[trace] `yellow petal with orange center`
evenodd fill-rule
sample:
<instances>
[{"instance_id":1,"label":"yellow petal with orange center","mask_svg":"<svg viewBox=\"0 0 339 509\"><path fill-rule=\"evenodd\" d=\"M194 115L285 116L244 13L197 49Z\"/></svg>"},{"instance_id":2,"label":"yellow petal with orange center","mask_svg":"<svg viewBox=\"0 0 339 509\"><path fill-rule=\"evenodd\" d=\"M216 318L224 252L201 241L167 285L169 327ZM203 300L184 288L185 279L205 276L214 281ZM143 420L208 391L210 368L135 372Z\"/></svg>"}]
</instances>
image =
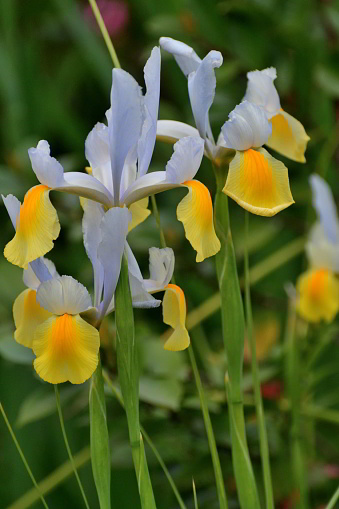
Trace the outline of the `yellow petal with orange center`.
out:
<instances>
[{"instance_id":1,"label":"yellow petal with orange center","mask_svg":"<svg viewBox=\"0 0 339 509\"><path fill-rule=\"evenodd\" d=\"M149 198L147 197L133 203L129 206L129 211L130 211L132 215L132 219L129 223L128 228L128 232L129 232L144 221L150 214L151 212L148 208Z\"/></svg>"},{"instance_id":2,"label":"yellow petal with orange center","mask_svg":"<svg viewBox=\"0 0 339 509\"><path fill-rule=\"evenodd\" d=\"M49 195L50 190L47 186L39 185L32 188L26 193L23 204L20 207L20 212L17 218L16 225L16 233L14 237L6 246L4 252L5 257L12 263L26 269L28 267L28 263L44 255L53 248L53 242L58 236L60 232L60 226L57 214L55 209L50 202Z\"/></svg>"},{"instance_id":3,"label":"yellow petal with orange center","mask_svg":"<svg viewBox=\"0 0 339 509\"><path fill-rule=\"evenodd\" d=\"M339 310L339 281L330 270L322 269L311 269L300 276L297 283L297 289L299 296L297 307L300 315L306 320L310 322L318 322L322 320L329 322L334 319Z\"/></svg>"},{"instance_id":4,"label":"yellow petal with orange center","mask_svg":"<svg viewBox=\"0 0 339 509\"><path fill-rule=\"evenodd\" d=\"M91 377L98 363L98 353L100 344L99 333L96 329L83 320L79 315L71 315L65 314L61 316L53 316L39 326L36 330L33 342L33 350L36 355L34 363L34 367L39 376L47 382L55 384L69 381L74 384L79 384L84 382Z\"/></svg>"},{"instance_id":5,"label":"yellow petal with orange center","mask_svg":"<svg viewBox=\"0 0 339 509\"><path fill-rule=\"evenodd\" d=\"M189 192L178 205L177 210L177 217L183 224L186 237L197 252L196 261L201 262L206 258L215 255L220 249L220 242L215 232L213 220L213 209L211 197L208 189L200 182L196 180L187 181L182 184L188 188Z\"/></svg>"},{"instance_id":6,"label":"yellow petal with orange center","mask_svg":"<svg viewBox=\"0 0 339 509\"><path fill-rule=\"evenodd\" d=\"M223 192L232 198L241 206L252 213L263 216L272 216L294 203L289 184L288 174L288 170L282 162L274 159L265 149L261 148L257 150L250 149L243 152L237 151L235 157L231 162L229 168L229 172Z\"/></svg>"},{"instance_id":7,"label":"yellow petal with orange center","mask_svg":"<svg viewBox=\"0 0 339 509\"><path fill-rule=\"evenodd\" d=\"M19 295L16 299L13 306L13 313L16 329L14 335L15 340L20 344L27 347L32 348L32 345L35 331L38 326L50 317L53 316L50 312L41 307L39 303L36 300L36 290L27 289L22 292Z\"/></svg>"},{"instance_id":8,"label":"yellow petal with orange center","mask_svg":"<svg viewBox=\"0 0 339 509\"><path fill-rule=\"evenodd\" d=\"M186 303L184 293L181 288L176 285L170 284L165 287L165 294L163 300L163 319L164 323L171 326L174 330L170 337L167 340L164 346L165 350L178 351L186 349L190 343L189 335L185 325L186 319Z\"/></svg>"},{"instance_id":9,"label":"yellow petal with orange center","mask_svg":"<svg viewBox=\"0 0 339 509\"><path fill-rule=\"evenodd\" d=\"M296 119L284 111L283 110L278 114L271 118L272 128L272 134L266 145L288 158L298 162L307 162L304 155L307 144L310 139L301 123Z\"/></svg>"}]
</instances>

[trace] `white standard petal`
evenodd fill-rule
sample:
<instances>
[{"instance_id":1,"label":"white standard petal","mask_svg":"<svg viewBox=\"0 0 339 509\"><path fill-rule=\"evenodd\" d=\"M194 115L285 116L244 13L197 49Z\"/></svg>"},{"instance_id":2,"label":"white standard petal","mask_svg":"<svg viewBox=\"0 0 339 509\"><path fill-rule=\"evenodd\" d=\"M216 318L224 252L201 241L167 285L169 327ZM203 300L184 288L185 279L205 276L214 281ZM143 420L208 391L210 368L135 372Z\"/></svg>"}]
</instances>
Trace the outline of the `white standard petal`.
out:
<instances>
[{"instance_id":1,"label":"white standard petal","mask_svg":"<svg viewBox=\"0 0 339 509\"><path fill-rule=\"evenodd\" d=\"M246 93L244 99L248 101L264 108L268 119L269 119L279 113L281 107L278 93L274 84L273 83L277 76L275 68L271 67L261 71L257 70L247 73L248 83Z\"/></svg>"},{"instance_id":2,"label":"white standard petal","mask_svg":"<svg viewBox=\"0 0 339 509\"><path fill-rule=\"evenodd\" d=\"M70 276L60 276L62 277L52 279L41 284L38 289L36 298L40 305L45 309L56 315L70 314L75 315L80 313L90 308L92 305L90 296L86 288L76 280Z\"/></svg>"},{"instance_id":3,"label":"white standard petal","mask_svg":"<svg viewBox=\"0 0 339 509\"><path fill-rule=\"evenodd\" d=\"M161 60L160 47L154 47L150 56L144 68L144 77L146 85L146 93L143 100L144 110L144 119L141 136L138 142L138 175L143 175L147 172L152 156L155 144L156 138L157 123L159 106L160 92L160 76Z\"/></svg>"},{"instance_id":4,"label":"white standard petal","mask_svg":"<svg viewBox=\"0 0 339 509\"><path fill-rule=\"evenodd\" d=\"M188 76L188 90L193 114L197 128L202 138L207 138L213 141L213 138L208 117L209 110L214 100L216 84L215 69L222 65L223 59L220 52L212 50L208 54L202 61L196 71L192 73Z\"/></svg>"},{"instance_id":5,"label":"white standard petal","mask_svg":"<svg viewBox=\"0 0 339 509\"><path fill-rule=\"evenodd\" d=\"M150 279L144 280L144 285L148 292L155 292L159 291L164 290L169 283L172 277L174 269L174 262L175 262L173 249L169 248L165 248L161 249L153 247L149 249L149 261Z\"/></svg>"},{"instance_id":6,"label":"white standard petal","mask_svg":"<svg viewBox=\"0 0 339 509\"><path fill-rule=\"evenodd\" d=\"M187 76L192 72L196 70L200 64L201 60L192 48L184 43L174 39L167 37L161 37L159 41L161 48L173 55L182 72Z\"/></svg>"},{"instance_id":7,"label":"white standard petal","mask_svg":"<svg viewBox=\"0 0 339 509\"><path fill-rule=\"evenodd\" d=\"M201 164L204 152L204 141L199 137L185 137L178 141L174 146L174 151L172 156L166 166L166 182L180 184L186 181L192 180L196 174Z\"/></svg>"},{"instance_id":8,"label":"white standard petal","mask_svg":"<svg viewBox=\"0 0 339 509\"><path fill-rule=\"evenodd\" d=\"M2 195L1 196L4 204L6 208L12 223L12 224L15 230L16 228L16 221L18 216L20 212L20 209L21 203L14 195L10 194L6 196Z\"/></svg>"},{"instance_id":9,"label":"white standard petal","mask_svg":"<svg viewBox=\"0 0 339 509\"><path fill-rule=\"evenodd\" d=\"M112 206L113 202L113 197L109 190L98 180L94 177L85 173L77 172L68 172L64 174L63 183L54 190L62 191L84 197L100 203L108 207Z\"/></svg>"},{"instance_id":10,"label":"white standard petal","mask_svg":"<svg viewBox=\"0 0 339 509\"><path fill-rule=\"evenodd\" d=\"M104 269L104 297L100 307L100 315L101 319L104 317L113 297L119 277L121 266L121 262L124 250L125 242L128 231L128 224L131 219L131 213L125 208L114 207L107 211L103 217L100 226L102 239L98 249L98 257Z\"/></svg>"},{"instance_id":11,"label":"white standard petal","mask_svg":"<svg viewBox=\"0 0 339 509\"><path fill-rule=\"evenodd\" d=\"M157 130L156 135L158 140L163 141L169 143L174 143L183 137L192 136L200 137L199 131L194 127L189 125L182 122L170 120L158 120L157 125Z\"/></svg>"},{"instance_id":12,"label":"white standard petal","mask_svg":"<svg viewBox=\"0 0 339 509\"><path fill-rule=\"evenodd\" d=\"M244 101L236 106L234 110L229 114L229 120L225 122L222 128L222 132L226 147L229 148L241 151L253 148L257 148L263 146L267 141L272 132L272 126L268 121L265 113L262 108L247 101Z\"/></svg>"},{"instance_id":13,"label":"white standard petal","mask_svg":"<svg viewBox=\"0 0 339 509\"><path fill-rule=\"evenodd\" d=\"M121 176L128 153L135 149L141 133L142 123L142 97L140 87L133 77L126 72L120 69L113 69L113 80L111 94L111 119L109 123L109 135L114 196L114 202L117 207L119 205Z\"/></svg>"},{"instance_id":14,"label":"white standard petal","mask_svg":"<svg viewBox=\"0 0 339 509\"><path fill-rule=\"evenodd\" d=\"M338 241L335 243L329 241L328 237L323 225L319 220L312 227L309 233L306 248L308 259L311 267L322 268L326 268L339 275L339 225L338 223L336 232Z\"/></svg>"},{"instance_id":15,"label":"white standard petal","mask_svg":"<svg viewBox=\"0 0 339 509\"><path fill-rule=\"evenodd\" d=\"M62 184L63 180L64 170L62 166L55 158L50 156L50 148L48 142L45 140L40 140L36 148L30 148L28 152L31 162L33 170L41 184L45 185L50 188L55 188Z\"/></svg>"},{"instance_id":16,"label":"white standard petal","mask_svg":"<svg viewBox=\"0 0 339 509\"><path fill-rule=\"evenodd\" d=\"M28 265L28 269L23 270L23 281L25 285L29 288L36 290L41 283L53 278L60 277L53 262L45 257L42 257L36 260L35 260Z\"/></svg>"},{"instance_id":17,"label":"white standard petal","mask_svg":"<svg viewBox=\"0 0 339 509\"><path fill-rule=\"evenodd\" d=\"M85 143L85 155L92 169L92 175L96 178L113 194L113 187L110 154L108 127L102 123L97 123L87 136Z\"/></svg>"},{"instance_id":18,"label":"white standard petal","mask_svg":"<svg viewBox=\"0 0 339 509\"><path fill-rule=\"evenodd\" d=\"M338 233L338 219L336 207L331 189L325 180L318 175L314 174L310 176L310 182L312 189L313 201L312 199L313 205L317 212L319 219L322 224L329 241L334 244L339 242Z\"/></svg>"}]
</instances>

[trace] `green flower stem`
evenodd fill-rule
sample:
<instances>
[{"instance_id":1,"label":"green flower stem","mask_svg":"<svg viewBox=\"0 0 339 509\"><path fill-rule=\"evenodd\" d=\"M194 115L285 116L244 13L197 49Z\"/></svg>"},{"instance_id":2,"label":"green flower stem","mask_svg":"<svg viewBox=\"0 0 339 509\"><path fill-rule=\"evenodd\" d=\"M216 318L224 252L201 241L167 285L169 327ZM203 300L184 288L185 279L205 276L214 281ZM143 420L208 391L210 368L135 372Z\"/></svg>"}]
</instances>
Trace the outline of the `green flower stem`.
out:
<instances>
[{"instance_id":1,"label":"green flower stem","mask_svg":"<svg viewBox=\"0 0 339 509\"><path fill-rule=\"evenodd\" d=\"M92 10L105 42L113 62L115 68L121 68L120 63L109 35L103 19L101 15L100 11L97 5L96 0L89 0Z\"/></svg>"},{"instance_id":2,"label":"green flower stem","mask_svg":"<svg viewBox=\"0 0 339 509\"><path fill-rule=\"evenodd\" d=\"M59 390L57 384L54 385L56 399L56 403L61 427L62 433L67 451L70 461L72 465L73 471L78 483L80 491L82 495L86 509L89 509L89 505L79 476L77 470L71 450L69 444L65 428L64 421L62 413Z\"/></svg>"},{"instance_id":3,"label":"green flower stem","mask_svg":"<svg viewBox=\"0 0 339 509\"><path fill-rule=\"evenodd\" d=\"M325 508L326 509L334 509L335 507L336 502L339 500L339 485L335 492L331 498L331 499Z\"/></svg>"},{"instance_id":4,"label":"green flower stem","mask_svg":"<svg viewBox=\"0 0 339 509\"><path fill-rule=\"evenodd\" d=\"M14 443L18 451L22 461L35 487L38 495L45 509L48 509L48 506L44 498L40 488L30 468L22 450L17 439L8 419L4 409L0 402L0 411Z\"/></svg>"},{"instance_id":5,"label":"green flower stem","mask_svg":"<svg viewBox=\"0 0 339 509\"><path fill-rule=\"evenodd\" d=\"M217 191L215 199L215 221L216 231L221 243L221 249L216 256L217 273L221 298L221 307L223 336L227 360L228 372L226 377L231 436L232 458L238 494L241 509L260 509L260 504L255 479L252 467L246 439L242 387L245 324L243 308L235 256L229 220L228 197L222 192L225 176L224 168L221 170L214 168L217 180Z\"/></svg>"},{"instance_id":6,"label":"green flower stem","mask_svg":"<svg viewBox=\"0 0 339 509\"><path fill-rule=\"evenodd\" d=\"M128 266L127 258L123 255L120 274L115 294L116 338L117 362L118 366L119 380L126 413L129 432L129 436L135 470L138 483L142 509L155 509L156 507L150 478L143 446L141 439L139 419L139 378L138 355L134 329L134 320L131 294L129 285Z\"/></svg>"},{"instance_id":7,"label":"green flower stem","mask_svg":"<svg viewBox=\"0 0 339 509\"><path fill-rule=\"evenodd\" d=\"M216 482L219 503L220 509L228 509L227 500L220 462L213 430L204 391L192 346L191 344L188 348L189 356L198 392L201 407L208 441L213 465ZM163 248L167 248L165 237L161 226L160 217L156 202L155 196L152 194L152 205L157 224L159 231L161 244ZM175 280L173 275L172 280L173 285Z\"/></svg>"},{"instance_id":8,"label":"green flower stem","mask_svg":"<svg viewBox=\"0 0 339 509\"><path fill-rule=\"evenodd\" d=\"M245 211L245 239L244 262L245 290L245 301L247 328L247 335L250 347L251 355L251 363L255 402L259 432L261 461L262 463L266 502L266 509L274 509L274 500L271 473L269 456L269 452L267 435L262 398L261 393L259 369L256 354L256 343L253 331L253 322L251 300L250 290L249 269L248 242L249 212Z\"/></svg>"},{"instance_id":9,"label":"green flower stem","mask_svg":"<svg viewBox=\"0 0 339 509\"><path fill-rule=\"evenodd\" d=\"M285 335L286 355L286 368L285 372L286 382L286 386L291 407L291 414L290 441L293 475L295 482L295 488L299 493L299 499L296 507L299 509L308 509L308 493L301 432L301 404L300 381L300 370L299 345L296 336L296 314L295 303L291 300L289 300L287 323Z\"/></svg>"}]
</instances>

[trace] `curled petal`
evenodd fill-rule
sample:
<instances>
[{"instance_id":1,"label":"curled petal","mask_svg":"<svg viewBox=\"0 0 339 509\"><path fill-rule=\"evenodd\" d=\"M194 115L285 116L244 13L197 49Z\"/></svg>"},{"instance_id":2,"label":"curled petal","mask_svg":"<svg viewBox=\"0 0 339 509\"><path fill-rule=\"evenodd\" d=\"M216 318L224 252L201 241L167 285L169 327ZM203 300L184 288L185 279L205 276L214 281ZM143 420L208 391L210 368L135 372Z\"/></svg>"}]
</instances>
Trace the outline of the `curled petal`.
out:
<instances>
[{"instance_id":1,"label":"curled petal","mask_svg":"<svg viewBox=\"0 0 339 509\"><path fill-rule=\"evenodd\" d=\"M267 118L270 118L278 113L280 109L280 101L278 93L273 82L277 76L276 69L272 67L260 71L258 70L247 73L248 83L246 93L244 99L250 102L262 107L265 111L267 115Z\"/></svg>"},{"instance_id":2,"label":"curled petal","mask_svg":"<svg viewBox=\"0 0 339 509\"><path fill-rule=\"evenodd\" d=\"M16 221L16 233L14 237L6 246L4 252L5 257L12 263L26 269L28 267L28 263L45 254L53 248L53 242L58 236L60 232L60 226L56 211L50 202L49 195L50 189L43 185L39 185L32 188L26 193L23 204L20 207L20 212Z\"/></svg>"},{"instance_id":3,"label":"curled petal","mask_svg":"<svg viewBox=\"0 0 339 509\"><path fill-rule=\"evenodd\" d=\"M201 60L192 48L184 43L174 39L167 37L161 37L159 41L161 48L173 55L182 72L187 76L192 72L196 71L201 62Z\"/></svg>"},{"instance_id":4,"label":"curled petal","mask_svg":"<svg viewBox=\"0 0 339 509\"><path fill-rule=\"evenodd\" d=\"M36 148L29 148L28 153L31 161L32 167L39 181L42 184L50 188L55 188L62 184L63 180L64 170L60 163L55 158L50 156L50 146L46 140L40 140Z\"/></svg>"},{"instance_id":5,"label":"curled petal","mask_svg":"<svg viewBox=\"0 0 339 509\"><path fill-rule=\"evenodd\" d=\"M128 232L130 231L147 219L147 218L152 212L148 209L149 197L144 198L131 204L128 210L132 213L132 218L128 226Z\"/></svg>"},{"instance_id":6,"label":"curled petal","mask_svg":"<svg viewBox=\"0 0 339 509\"><path fill-rule=\"evenodd\" d=\"M27 347L32 348L34 334L37 327L53 315L51 313L40 306L36 299L36 291L31 289L27 289L22 292L19 295L16 299L13 306L13 316L16 329L14 335L15 340L20 344Z\"/></svg>"},{"instance_id":7,"label":"curled petal","mask_svg":"<svg viewBox=\"0 0 339 509\"><path fill-rule=\"evenodd\" d=\"M192 126L189 125L182 122L170 120L158 120L157 125L156 137L160 141L170 143L174 143L180 139L184 137L190 136L194 136L199 137L200 135L198 130Z\"/></svg>"},{"instance_id":8,"label":"curled petal","mask_svg":"<svg viewBox=\"0 0 339 509\"><path fill-rule=\"evenodd\" d=\"M165 350L178 351L186 349L190 343L189 335L185 325L186 317L186 303L184 294L181 288L176 285L170 284L165 288L165 294L163 300L163 319L164 323L171 326L174 330L170 337L167 340L164 346Z\"/></svg>"},{"instance_id":9,"label":"curled petal","mask_svg":"<svg viewBox=\"0 0 339 509\"><path fill-rule=\"evenodd\" d=\"M330 322L334 319L339 310L339 281L331 271L322 268L320 269L312 269L301 275L297 283L297 289L299 296L297 306L299 314L306 320L310 322L318 322L322 320Z\"/></svg>"},{"instance_id":10,"label":"curled petal","mask_svg":"<svg viewBox=\"0 0 339 509\"><path fill-rule=\"evenodd\" d=\"M204 151L204 141L199 137L186 137L179 140L174 146L174 151L166 166L166 181L170 183L175 183L180 184L186 181L191 180L194 178L201 164Z\"/></svg>"},{"instance_id":11,"label":"curled petal","mask_svg":"<svg viewBox=\"0 0 339 509\"><path fill-rule=\"evenodd\" d=\"M150 279L144 280L144 284L147 291L151 293L164 290L164 289L169 283L173 275L174 267L174 254L172 248L164 248L160 249L154 247L149 249L149 263Z\"/></svg>"},{"instance_id":12,"label":"curled petal","mask_svg":"<svg viewBox=\"0 0 339 509\"><path fill-rule=\"evenodd\" d=\"M197 252L196 262L202 261L206 258L215 255L220 249L220 242L215 232L213 220L213 209L211 197L208 189L201 182L194 180L182 183L188 188L189 192L179 204L177 210L177 218L183 223L186 237Z\"/></svg>"},{"instance_id":13,"label":"curled petal","mask_svg":"<svg viewBox=\"0 0 339 509\"><path fill-rule=\"evenodd\" d=\"M86 288L76 280L70 276L63 275L61 277L48 280L40 285L37 291L37 300L41 306L55 315L62 315L66 313L71 315L75 315L87 310L92 305L90 296Z\"/></svg>"},{"instance_id":14,"label":"curled petal","mask_svg":"<svg viewBox=\"0 0 339 509\"><path fill-rule=\"evenodd\" d=\"M223 192L232 198L241 206L252 213L263 216L272 216L294 203L289 186L288 171L283 163L273 158L264 148L257 150L248 150L244 152L237 152L230 165L227 180Z\"/></svg>"},{"instance_id":15,"label":"curled petal","mask_svg":"<svg viewBox=\"0 0 339 509\"><path fill-rule=\"evenodd\" d=\"M266 143L266 145L288 158L295 161L304 163L306 160L304 155L308 141L310 140L309 136L307 135L303 126L299 121L287 113L282 110L280 112L271 118L272 130L272 134Z\"/></svg>"},{"instance_id":16,"label":"curled petal","mask_svg":"<svg viewBox=\"0 0 339 509\"><path fill-rule=\"evenodd\" d=\"M38 326L35 333L33 343L33 350L36 356L34 363L34 367L39 376L47 382L55 384L69 381L74 384L79 384L85 382L92 375L98 364L98 354L100 343L99 332L93 327L86 322L78 315L73 316L65 314L57 317L53 316Z\"/></svg>"}]
</instances>

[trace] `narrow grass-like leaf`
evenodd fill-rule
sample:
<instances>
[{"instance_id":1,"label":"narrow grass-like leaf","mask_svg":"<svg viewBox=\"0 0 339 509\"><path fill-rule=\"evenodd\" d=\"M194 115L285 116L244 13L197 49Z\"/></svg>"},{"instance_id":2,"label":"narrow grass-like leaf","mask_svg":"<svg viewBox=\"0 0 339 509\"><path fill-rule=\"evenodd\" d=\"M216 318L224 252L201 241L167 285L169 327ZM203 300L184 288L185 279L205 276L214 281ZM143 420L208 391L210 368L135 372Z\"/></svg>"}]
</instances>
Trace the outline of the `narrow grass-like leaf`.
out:
<instances>
[{"instance_id":1,"label":"narrow grass-like leaf","mask_svg":"<svg viewBox=\"0 0 339 509\"><path fill-rule=\"evenodd\" d=\"M339 498L339 485L335 492L331 498L331 499L327 505L326 505L325 509L333 509L335 508L335 504L338 502Z\"/></svg>"},{"instance_id":2,"label":"narrow grass-like leaf","mask_svg":"<svg viewBox=\"0 0 339 509\"><path fill-rule=\"evenodd\" d=\"M197 509L198 509L198 503L196 491L196 488L195 483L193 478L192 481L193 494L194 500L194 508Z\"/></svg>"},{"instance_id":3,"label":"narrow grass-like leaf","mask_svg":"<svg viewBox=\"0 0 339 509\"><path fill-rule=\"evenodd\" d=\"M89 397L90 424L91 459L93 475L96 487L100 505L100 509L110 509L110 483L111 477L109 436L108 432L105 396L104 391L104 384L102 374L101 362L100 361L97 368L92 376Z\"/></svg>"}]
</instances>

